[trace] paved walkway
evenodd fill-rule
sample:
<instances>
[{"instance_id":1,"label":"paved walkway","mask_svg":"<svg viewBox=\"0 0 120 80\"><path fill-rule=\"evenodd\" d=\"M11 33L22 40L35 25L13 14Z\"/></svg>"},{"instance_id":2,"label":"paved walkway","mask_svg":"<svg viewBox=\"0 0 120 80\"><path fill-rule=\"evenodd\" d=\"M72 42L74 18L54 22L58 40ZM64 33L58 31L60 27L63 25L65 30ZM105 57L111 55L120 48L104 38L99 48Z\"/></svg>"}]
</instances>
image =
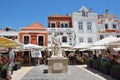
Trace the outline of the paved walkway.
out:
<instances>
[{"instance_id":1,"label":"paved walkway","mask_svg":"<svg viewBox=\"0 0 120 80\"><path fill-rule=\"evenodd\" d=\"M27 66L25 67L20 67L22 68L18 70L13 72L12 79L13 80L21 80L23 76L24 78L25 74L26 74L33 68L35 67L33 66Z\"/></svg>"},{"instance_id":2,"label":"paved walkway","mask_svg":"<svg viewBox=\"0 0 120 80\"><path fill-rule=\"evenodd\" d=\"M114 79L108 75L103 74L98 71L91 69L86 67L86 65L73 65L68 67L68 73L53 74L49 73L44 73L44 70L48 69L47 68L47 66L43 65L39 65L39 66L23 67L19 70L18 71L14 71L14 73L12 77L12 80L117 80L115 79Z\"/></svg>"}]
</instances>

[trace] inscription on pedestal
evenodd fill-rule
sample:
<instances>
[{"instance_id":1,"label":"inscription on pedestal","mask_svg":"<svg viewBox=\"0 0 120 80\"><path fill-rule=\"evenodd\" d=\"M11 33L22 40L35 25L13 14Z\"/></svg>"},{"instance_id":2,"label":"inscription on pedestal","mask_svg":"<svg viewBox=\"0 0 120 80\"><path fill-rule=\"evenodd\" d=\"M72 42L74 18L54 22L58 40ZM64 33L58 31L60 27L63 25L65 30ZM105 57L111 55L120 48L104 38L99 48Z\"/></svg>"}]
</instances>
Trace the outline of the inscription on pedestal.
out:
<instances>
[{"instance_id":1,"label":"inscription on pedestal","mask_svg":"<svg viewBox=\"0 0 120 80\"><path fill-rule=\"evenodd\" d=\"M61 63L54 63L53 66L53 70L62 70L63 68L63 64Z\"/></svg>"},{"instance_id":2,"label":"inscription on pedestal","mask_svg":"<svg viewBox=\"0 0 120 80\"><path fill-rule=\"evenodd\" d=\"M48 73L67 73L68 71L68 58L65 58L55 57L53 58L48 58Z\"/></svg>"}]
</instances>

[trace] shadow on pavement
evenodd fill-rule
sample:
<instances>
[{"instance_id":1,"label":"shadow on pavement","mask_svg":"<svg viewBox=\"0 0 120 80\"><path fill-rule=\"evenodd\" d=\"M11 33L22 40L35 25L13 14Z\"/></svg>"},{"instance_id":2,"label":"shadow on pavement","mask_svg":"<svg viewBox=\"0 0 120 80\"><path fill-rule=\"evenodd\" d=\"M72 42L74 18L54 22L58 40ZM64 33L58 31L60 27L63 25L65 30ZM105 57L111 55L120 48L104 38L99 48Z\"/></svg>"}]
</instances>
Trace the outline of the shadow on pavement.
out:
<instances>
[{"instance_id":1,"label":"shadow on pavement","mask_svg":"<svg viewBox=\"0 0 120 80\"><path fill-rule=\"evenodd\" d=\"M118 80L114 78L107 74L104 74L99 71L96 70L88 67L83 67L86 69L94 73L95 74L96 74L103 77L107 80Z\"/></svg>"},{"instance_id":2,"label":"shadow on pavement","mask_svg":"<svg viewBox=\"0 0 120 80\"><path fill-rule=\"evenodd\" d=\"M44 69L43 72L45 74L49 73L48 72L48 69Z\"/></svg>"}]
</instances>

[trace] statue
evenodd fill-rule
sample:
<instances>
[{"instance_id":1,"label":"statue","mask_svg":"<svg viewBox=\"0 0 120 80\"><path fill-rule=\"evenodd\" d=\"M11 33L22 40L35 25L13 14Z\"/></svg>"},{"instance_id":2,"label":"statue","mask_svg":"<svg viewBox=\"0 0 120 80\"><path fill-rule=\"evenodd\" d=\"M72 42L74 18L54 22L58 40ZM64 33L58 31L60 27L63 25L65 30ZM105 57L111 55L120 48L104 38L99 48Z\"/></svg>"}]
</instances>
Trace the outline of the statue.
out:
<instances>
[{"instance_id":1,"label":"statue","mask_svg":"<svg viewBox=\"0 0 120 80\"><path fill-rule=\"evenodd\" d=\"M51 46L52 50L51 48L51 54L52 52L51 58L48 58L48 73L57 73L55 72L60 73L64 73L68 72L68 58L64 58L63 54L62 56L61 44L60 39L57 32L55 32L53 37L52 35L52 42Z\"/></svg>"},{"instance_id":2,"label":"statue","mask_svg":"<svg viewBox=\"0 0 120 80\"><path fill-rule=\"evenodd\" d=\"M57 32L55 32L53 37L52 38L52 48L51 53L52 51L52 57L62 57L61 47L61 43L59 37L57 36Z\"/></svg>"}]
</instances>

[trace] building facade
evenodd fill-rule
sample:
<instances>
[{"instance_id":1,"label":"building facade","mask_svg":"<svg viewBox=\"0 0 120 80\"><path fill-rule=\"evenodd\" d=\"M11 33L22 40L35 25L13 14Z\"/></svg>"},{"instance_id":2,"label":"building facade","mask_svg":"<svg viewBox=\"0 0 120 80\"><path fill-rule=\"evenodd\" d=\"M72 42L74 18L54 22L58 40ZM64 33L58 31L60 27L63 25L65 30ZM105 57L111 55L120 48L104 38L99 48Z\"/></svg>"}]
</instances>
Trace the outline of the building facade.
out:
<instances>
[{"instance_id":1,"label":"building facade","mask_svg":"<svg viewBox=\"0 0 120 80\"><path fill-rule=\"evenodd\" d=\"M110 36L120 37L120 19L119 21L117 16L113 14L109 14L107 9L105 12L105 14L98 15L98 29L99 39L101 39L105 37Z\"/></svg>"},{"instance_id":2,"label":"building facade","mask_svg":"<svg viewBox=\"0 0 120 80\"><path fill-rule=\"evenodd\" d=\"M21 28L19 34L19 41L24 44L28 44L29 43L38 45L43 46L47 46L48 42L48 36L47 29L40 24L39 22L36 22L24 28Z\"/></svg>"},{"instance_id":3,"label":"building facade","mask_svg":"<svg viewBox=\"0 0 120 80\"><path fill-rule=\"evenodd\" d=\"M16 31L11 29L8 27L7 26L5 30L1 30L0 28L0 36L3 36L14 40L18 42L26 44L30 43L35 44L42 46L50 47L52 43L52 37L54 34L54 32L57 32L59 37L62 44L70 45L73 46L80 43L93 43L103 38L111 35L113 36L120 37L120 21L117 16L113 14L109 14L108 10L106 10L104 14L98 15L97 14L97 13L92 12L92 9L87 9L87 8L83 6L77 11L72 13L72 15L68 14L64 15L54 15L48 16L48 27L46 28L43 26L38 22L36 22L24 28L21 28L20 31Z\"/></svg>"},{"instance_id":4,"label":"building facade","mask_svg":"<svg viewBox=\"0 0 120 80\"><path fill-rule=\"evenodd\" d=\"M75 37L74 30L73 32L72 22L71 15L67 15L69 14L65 15L52 15L48 17L48 29L47 27L48 33L48 43L49 47L51 47L52 41L52 37L54 34L54 32L57 32L60 39L60 41L62 44L63 45L68 45L72 46L76 43L74 43Z\"/></svg>"},{"instance_id":5,"label":"building facade","mask_svg":"<svg viewBox=\"0 0 120 80\"><path fill-rule=\"evenodd\" d=\"M75 12L72 13L72 20L73 28L75 32L76 37L75 42L76 40L76 44L83 43L92 43L97 41L98 40L97 35L98 37L98 31L96 30L98 30L97 26L98 28L97 19L98 18L97 14L92 12L92 9L89 9L89 10L85 7L83 6L79 11Z\"/></svg>"},{"instance_id":6,"label":"building facade","mask_svg":"<svg viewBox=\"0 0 120 80\"><path fill-rule=\"evenodd\" d=\"M16 31L10 28L11 27L6 27L5 30L0 29L0 36L5 37L9 39L11 39L17 42L19 42L19 31Z\"/></svg>"}]
</instances>

